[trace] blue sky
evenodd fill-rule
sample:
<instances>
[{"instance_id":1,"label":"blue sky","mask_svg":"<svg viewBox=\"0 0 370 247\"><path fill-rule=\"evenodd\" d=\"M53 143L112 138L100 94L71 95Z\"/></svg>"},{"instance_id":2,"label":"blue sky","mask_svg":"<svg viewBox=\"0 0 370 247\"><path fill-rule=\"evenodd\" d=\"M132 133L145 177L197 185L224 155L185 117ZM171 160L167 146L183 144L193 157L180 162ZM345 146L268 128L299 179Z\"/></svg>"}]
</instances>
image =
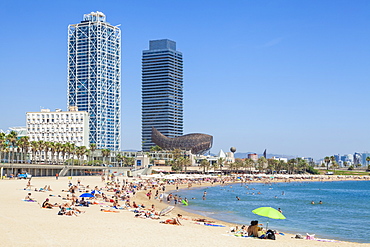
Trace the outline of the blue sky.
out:
<instances>
[{"instance_id":1,"label":"blue sky","mask_svg":"<svg viewBox=\"0 0 370 247\"><path fill-rule=\"evenodd\" d=\"M99 10L106 14L108 22L114 25L121 24L122 38L122 149L140 149L141 141L141 52L148 48L148 40L167 38L175 41L184 58L184 133L206 133L214 136L213 153L235 146L238 152L262 152L266 148L268 153L285 154L318 158L328 155L370 151L370 112L369 108L370 90L370 1L343 1L339 0L297 1L281 0L262 1L173 0L111 1L45 1L2 1L0 5L1 23L0 85L1 89L0 130L13 126L25 126L25 112L38 111L41 107L53 109L58 108L66 109L67 67L67 29L69 24L80 23L84 14Z\"/></svg>"}]
</instances>

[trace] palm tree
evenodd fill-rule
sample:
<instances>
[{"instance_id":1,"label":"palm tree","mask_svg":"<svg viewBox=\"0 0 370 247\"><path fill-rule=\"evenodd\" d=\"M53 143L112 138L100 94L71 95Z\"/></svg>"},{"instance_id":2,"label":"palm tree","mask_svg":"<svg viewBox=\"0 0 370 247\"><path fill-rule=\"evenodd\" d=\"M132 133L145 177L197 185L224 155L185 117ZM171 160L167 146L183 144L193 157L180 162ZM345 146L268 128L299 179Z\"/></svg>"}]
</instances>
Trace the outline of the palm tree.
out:
<instances>
[{"instance_id":1,"label":"palm tree","mask_svg":"<svg viewBox=\"0 0 370 247\"><path fill-rule=\"evenodd\" d=\"M55 163L55 154L57 151L57 145L55 144L58 144L54 142L50 142L49 147L49 148L51 155L51 163Z\"/></svg>"},{"instance_id":2,"label":"palm tree","mask_svg":"<svg viewBox=\"0 0 370 247\"><path fill-rule=\"evenodd\" d=\"M308 167L308 165L307 161L301 158L297 158L297 165L298 171L300 171L305 172Z\"/></svg>"},{"instance_id":3,"label":"palm tree","mask_svg":"<svg viewBox=\"0 0 370 247\"><path fill-rule=\"evenodd\" d=\"M295 160L297 159L290 159L289 161L288 159L287 168L289 174L293 174L296 166L297 161Z\"/></svg>"},{"instance_id":4,"label":"palm tree","mask_svg":"<svg viewBox=\"0 0 370 247\"><path fill-rule=\"evenodd\" d=\"M370 156L367 156L366 158L367 164L369 167Z\"/></svg>"},{"instance_id":5,"label":"palm tree","mask_svg":"<svg viewBox=\"0 0 370 247\"><path fill-rule=\"evenodd\" d=\"M187 171L187 167L191 165L191 161L189 157L187 156L183 157L181 157L181 161L182 167L186 168L185 169L185 174Z\"/></svg>"},{"instance_id":6,"label":"palm tree","mask_svg":"<svg viewBox=\"0 0 370 247\"><path fill-rule=\"evenodd\" d=\"M44 145L45 161L45 163L49 164L49 161L51 160L51 156L49 160L49 152L52 144L50 143L52 142L45 142Z\"/></svg>"},{"instance_id":7,"label":"palm tree","mask_svg":"<svg viewBox=\"0 0 370 247\"><path fill-rule=\"evenodd\" d=\"M101 150L104 162L105 164L105 158L109 156L110 154L110 150L108 149L103 149Z\"/></svg>"},{"instance_id":8,"label":"palm tree","mask_svg":"<svg viewBox=\"0 0 370 247\"><path fill-rule=\"evenodd\" d=\"M330 161L332 164L336 161L334 156L330 156Z\"/></svg>"},{"instance_id":9,"label":"palm tree","mask_svg":"<svg viewBox=\"0 0 370 247\"><path fill-rule=\"evenodd\" d=\"M0 164L2 161L2 153L4 153L5 147L7 145L6 142L6 134L2 132L0 132Z\"/></svg>"},{"instance_id":10,"label":"palm tree","mask_svg":"<svg viewBox=\"0 0 370 247\"><path fill-rule=\"evenodd\" d=\"M182 153L180 149L175 149L172 151L173 159L175 160L179 158L180 156L181 158Z\"/></svg>"},{"instance_id":11,"label":"palm tree","mask_svg":"<svg viewBox=\"0 0 370 247\"><path fill-rule=\"evenodd\" d=\"M229 170L231 174L236 165L235 162L229 162L230 163L227 163L228 170Z\"/></svg>"},{"instance_id":12,"label":"palm tree","mask_svg":"<svg viewBox=\"0 0 370 247\"><path fill-rule=\"evenodd\" d=\"M275 173L273 172L276 171L277 163L278 165L278 160L277 160L270 158L271 159L267 159L267 169L271 171L271 173Z\"/></svg>"},{"instance_id":13,"label":"palm tree","mask_svg":"<svg viewBox=\"0 0 370 247\"><path fill-rule=\"evenodd\" d=\"M239 173L239 169L243 167L244 163L242 159L238 158L235 159L235 164L236 172Z\"/></svg>"},{"instance_id":14,"label":"palm tree","mask_svg":"<svg viewBox=\"0 0 370 247\"><path fill-rule=\"evenodd\" d=\"M216 162L212 162L211 167L212 165L212 167L215 172L217 168L218 170L220 166L220 162L219 164L218 159Z\"/></svg>"},{"instance_id":15,"label":"palm tree","mask_svg":"<svg viewBox=\"0 0 370 247\"><path fill-rule=\"evenodd\" d=\"M225 158L221 157L217 160L217 164L218 168L222 170L222 166L223 167L225 162Z\"/></svg>"},{"instance_id":16,"label":"palm tree","mask_svg":"<svg viewBox=\"0 0 370 247\"><path fill-rule=\"evenodd\" d=\"M57 164L59 164L60 153L62 152L63 147L62 143L55 143L56 160Z\"/></svg>"},{"instance_id":17,"label":"palm tree","mask_svg":"<svg viewBox=\"0 0 370 247\"><path fill-rule=\"evenodd\" d=\"M250 168L250 173L251 171L252 166L253 168L254 162L252 159L248 158L247 157L244 161L244 165L245 169Z\"/></svg>"},{"instance_id":18,"label":"palm tree","mask_svg":"<svg viewBox=\"0 0 370 247\"><path fill-rule=\"evenodd\" d=\"M11 147L11 156L10 163L14 163L14 152L16 148L17 136L17 132L13 131L12 131L7 135L6 139L8 143L9 147Z\"/></svg>"},{"instance_id":19,"label":"palm tree","mask_svg":"<svg viewBox=\"0 0 370 247\"><path fill-rule=\"evenodd\" d=\"M84 146L80 146L76 148L76 153L80 166L82 162L81 161L83 160L83 156L87 154L87 148Z\"/></svg>"},{"instance_id":20,"label":"palm tree","mask_svg":"<svg viewBox=\"0 0 370 247\"><path fill-rule=\"evenodd\" d=\"M39 145L37 141L31 141L30 146L31 146L32 158L32 163L37 163L36 152L37 154L38 149L38 145Z\"/></svg>"},{"instance_id":21,"label":"palm tree","mask_svg":"<svg viewBox=\"0 0 370 247\"><path fill-rule=\"evenodd\" d=\"M74 143L69 143L68 151L69 153L69 159L70 159L72 163L70 164L74 165L74 159L76 152L76 147Z\"/></svg>"},{"instance_id":22,"label":"palm tree","mask_svg":"<svg viewBox=\"0 0 370 247\"><path fill-rule=\"evenodd\" d=\"M116 159L119 164L120 167L122 167L122 162L124 159L124 158L119 152L116 156Z\"/></svg>"},{"instance_id":23,"label":"palm tree","mask_svg":"<svg viewBox=\"0 0 370 247\"><path fill-rule=\"evenodd\" d=\"M326 156L324 159L324 161L326 164L327 170L329 170L330 157Z\"/></svg>"},{"instance_id":24,"label":"palm tree","mask_svg":"<svg viewBox=\"0 0 370 247\"><path fill-rule=\"evenodd\" d=\"M22 157L21 153L23 142L22 140L18 139L16 142L16 155L17 155L16 159L16 163L22 162L20 160L23 158L18 156L21 155Z\"/></svg>"},{"instance_id":25,"label":"palm tree","mask_svg":"<svg viewBox=\"0 0 370 247\"><path fill-rule=\"evenodd\" d=\"M89 146L91 151L91 155L90 159L94 160L93 159L93 156L94 152L97 148L97 147L95 143L91 143Z\"/></svg>"},{"instance_id":26,"label":"palm tree","mask_svg":"<svg viewBox=\"0 0 370 247\"><path fill-rule=\"evenodd\" d=\"M150 151L153 152L162 151L162 148L159 146L158 145L150 147Z\"/></svg>"},{"instance_id":27,"label":"palm tree","mask_svg":"<svg viewBox=\"0 0 370 247\"><path fill-rule=\"evenodd\" d=\"M258 158L257 163L257 167L259 171L264 170L265 168L265 166L267 162L266 158L262 156L263 157Z\"/></svg>"},{"instance_id":28,"label":"palm tree","mask_svg":"<svg viewBox=\"0 0 370 247\"><path fill-rule=\"evenodd\" d=\"M22 149L22 154L23 158L22 156L23 163L26 163L27 155L30 147L29 136L24 136L20 138L21 147Z\"/></svg>"},{"instance_id":29,"label":"palm tree","mask_svg":"<svg viewBox=\"0 0 370 247\"><path fill-rule=\"evenodd\" d=\"M135 159L132 157L128 157L124 156L124 158L123 156L124 162L126 165L127 166L131 167L134 166L135 162Z\"/></svg>"},{"instance_id":30,"label":"palm tree","mask_svg":"<svg viewBox=\"0 0 370 247\"><path fill-rule=\"evenodd\" d=\"M203 167L203 172L204 174L206 170L207 172L210 166L210 162L206 159L203 159L200 164L201 167Z\"/></svg>"},{"instance_id":31,"label":"palm tree","mask_svg":"<svg viewBox=\"0 0 370 247\"><path fill-rule=\"evenodd\" d=\"M333 173L334 175L335 173L335 169L337 169L339 167L336 161L335 160L332 164L331 168L334 170Z\"/></svg>"}]
</instances>

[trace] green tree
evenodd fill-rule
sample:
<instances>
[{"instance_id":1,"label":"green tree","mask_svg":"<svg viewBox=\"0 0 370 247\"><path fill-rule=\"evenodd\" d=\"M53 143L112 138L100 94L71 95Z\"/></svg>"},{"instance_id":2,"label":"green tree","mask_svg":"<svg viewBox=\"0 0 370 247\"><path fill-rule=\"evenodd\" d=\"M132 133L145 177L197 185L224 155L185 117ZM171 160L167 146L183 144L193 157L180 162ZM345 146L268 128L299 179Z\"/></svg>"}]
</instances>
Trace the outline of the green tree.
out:
<instances>
[{"instance_id":1,"label":"green tree","mask_svg":"<svg viewBox=\"0 0 370 247\"><path fill-rule=\"evenodd\" d=\"M125 165L129 167L133 167L135 163L135 158L131 157L124 157L124 161Z\"/></svg>"},{"instance_id":2,"label":"green tree","mask_svg":"<svg viewBox=\"0 0 370 247\"><path fill-rule=\"evenodd\" d=\"M259 171L263 171L264 170L267 163L267 162L266 158L262 156L263 157L258 158L257 163L257 168Z\"/></svg>"},{"instance_id":3,"label":"green tree","mask_svg":"<svg viewBox=\"0 0 370 247\"><path fill-rule=\"evenodd\" d=\"M92 143L88 146L90 147L91 155L90 160L94 160L94 153L97 148L97 147L95 143Z\"/></svg>"},{"instance_id":4,"label":"green tree","mask_svg":"<svg viewBox=\"0 0 370 247\"><path fill-rule=\"evenodd\" d=\"M207 159L203 159L202 161L201 159L200 166L201 167L203 168L203 172L204 174L207 170L208 172L209 166L210 168L210 163Z\"/></svg>"},{"instance_id":5,"label":"green tree","mask_svg":"<svg viewBox=\"0 0 370 247\"><path fill-rule=\"evenodd\" d=\"M80 146L76 148L76 154L78 159L79 165L81 165L84 159L84 157L88 152L86 146Z\"/></svg>"},{"instance_id":6,"label":"green tree","mask_svg":"<svg viewBox=\"0 0 370 247\"><path fill-rule=\"evenodd\" d=\"M370 157L370 156L368 156L366 157L367 165L369 165Z\"/></svg>"},{"instance_id":7,"label":"green tree","mask_svg":"<svg viewBox=\"0 0 370 247\"><path fill-rule=\"evenodd\" d=\"M12 148L10 149L11 151L11 157L9 161L11 161L8 163L14 163L14 154L17 147L16 145L17 141L17 132L13 131L12 131L7 135L6 139L8 143L9 148Z\"/></svg>"},{"instance_id":8,"label":"green tree","mask_svg":"<svg viewBox=\"0 0 370 247\"><path fill-rule=\"evenodd\" d=\"M117 153L116 156L116 161L117 161L119 165L118 166L122 167L122 162L124 159L124 157L119 153Z\"/></svg>"},{"instance_id":9,"label":"green tree","mask_svg":"<svg viewBox=\"0 0 370 247\"><path fill-rule=\"evenodd\" d=\"M159 146L158 145L150 147L150 151L153 152L162 151L162 148Z\"/></svg>"},{"instance_id":10,"label":"green tree","mask_svg":"<svg viewBox=\"0 0 370 247\"><path fill-rule=\"evenodd\" d=\"M22 147L23 157L24 163L26 163L28 156L28 155L30 148L29 136L23 136L22 138L21 136L22 143Z\"/></svg>"},{"instance_id":11,"label":"green tree","mask_svg":"<svg viewBox=\"0 0 370 247\"><path fill-rule=\"evenodd\" d=\"M179 149L174 149L172 152L173 160L176 160L182 156L182 151Z\"/></svg>"},{"instance_id":12,"label":"green tree","mask_svg":"<svg viewBox=\"0 0 370 247\"><path fill-rule=\"evenodd\" d=\"M108 149L103 149L101 150L102 154L104 163L106 163L106 159L110 154L110 150Z\"/></svg>"},{"instance_id":13,"label":"green tree","mask_svg":"<svg viewBox=\"0 0 370 247\"><path fill-rule=\"evenodd\" d=\"M327 170L329 170L330 157L326 156L324 159L324 161L326 164Z\"/></svg>"},{"instance_id":14,"label":"green tree","mask_svg":"<svg viewBox=\"0 0 370 247\"><path fill-rule=\"evenodd\" d=\"M225 158L221 157L217 159L217 166L221 171L225 163Z\"/></svg>"},{"instance_id":15,"label":"green tree","mask_svg":"<svg viewBox=\"0 0 370 247\"><path fill-rule=\"evenodd\" d=\"M187 167L191 165L191 161L189 157L187 156L179 158L181 159L181 163L182 167L186 168L185 169L185 172L187 172Z\"/></svg>"},{"instance_id":16,"label":"green tree","mask_svg":"<svg viewBox=\"0 0 370 247\"><path fill-rule=\"evenodd\" d=\"M235 168L237 173L239 173L239 170L242 168L244 168L244 163L242 159L238 158L236 158L235 161Z\"/></svg>"},{"instance_id":17,"label":"green tree","mask_svg":"<svg viewBox=\"0 0 370 247\"><path fill-rule=\"evenodd\" d=\"M7 146L6 139L6 134L2 132L0 132L0 164L2 161L3 157L5 154L5 152L4 152Z\"/></svg>"}]
</instances>

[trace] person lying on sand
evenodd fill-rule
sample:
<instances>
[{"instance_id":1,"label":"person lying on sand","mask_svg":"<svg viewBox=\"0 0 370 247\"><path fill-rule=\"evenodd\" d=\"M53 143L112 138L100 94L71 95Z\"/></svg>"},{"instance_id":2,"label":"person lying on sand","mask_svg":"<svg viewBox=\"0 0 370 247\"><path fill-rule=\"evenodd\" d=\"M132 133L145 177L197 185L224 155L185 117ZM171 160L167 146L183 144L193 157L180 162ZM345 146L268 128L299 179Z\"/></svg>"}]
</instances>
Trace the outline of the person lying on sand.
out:
<instances>
[{"instance_id":1,"label":"person lying on sand","mask_svg":"<svg viewBox=\"0 0 370 247\"><path fill-rule=\"evenodd\" d=\"M171 219L167 219L166 221L162 221L159 223L167 224L178 225L182 225L179 220L178 217L175 217Z\"/></svg>"},{"instance_id":2,"label":"person lying on sand","mask_svg":"<svg viewBox=\"0 0 370 247\"><path fill-rule=\"evenodd\" d=\"M192 221L203 222L209 223L213 223L216 221L209 220L202 218L195 218L191 220L194 220Z\"/></svg>"},{"instance_id":3,"label":"person lying on sand","mask_svg":"<svg viewBox=\"0 0 370 247\"><path fill-rule=\"evenodd\" d=\"M78 216L74 210L69 210L67 211L65 207L62 207L60 211L59 210L58 215L62 215L73 216Z\"/></svg>"}]
</instances>

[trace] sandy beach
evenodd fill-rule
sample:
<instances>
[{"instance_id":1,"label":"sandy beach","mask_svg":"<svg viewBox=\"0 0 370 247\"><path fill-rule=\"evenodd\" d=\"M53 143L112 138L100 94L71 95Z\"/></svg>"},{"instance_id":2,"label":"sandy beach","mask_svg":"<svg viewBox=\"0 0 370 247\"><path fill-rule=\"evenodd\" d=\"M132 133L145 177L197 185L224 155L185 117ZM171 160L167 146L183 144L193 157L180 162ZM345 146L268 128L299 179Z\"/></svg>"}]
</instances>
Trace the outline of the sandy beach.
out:
<instances>
[{"instance_id":1,"label":"sandy beach","mask_svg":"<svg viewBox=\"0 0 370 247\"><path fill-rule=\"evenodd\" d=\"M57 180L53 177L36 177L31 180L32 187L31 191L25 190L27 180L0 180L0 192L1 196L0 205L1 212L0 221L0 246L129 246L182 246L186 245L193 246L370 246L370 244L364 244L344 242L323 242L314 240L296 239L291 234L277 235L277 240L264 240L252 238L235 237L228 232L231 225L224 222L216 221L217 224L224 224L228 227L216 227L200 225L191 220L181 220L182 226L160 224L159 221L168 219L180 213L189 218L202 217L197 215L193 215L176 208L168 215L162 216L160 220L143 219L134 217L134 213L127 210L121 210L117 213L100 211L102 205L93 205L89 207L78 207L87 212L74 216L63 216L57 215L59 208L47 209L41 208L40 204L48 197L51 203L62 203L67 193L61 190L68 190L68 177L61 177ZM144 191L140 191L130 200L150 206L154 204L157 211L166 208L166 204L153 199L148 200ZM103 187L105 186L100 177L92 176L90 177L73 177L72 183L76 184L79 178L83 185ZM40 192L34 192L34 188L41 188L49 184L54 191ZM28 192L38 202L27 202L23 201ZM175 186L166 186L166 191L173 190ZM187 187L185 185L180 185L179 189Z\"/></svg>"}]
</instances>

